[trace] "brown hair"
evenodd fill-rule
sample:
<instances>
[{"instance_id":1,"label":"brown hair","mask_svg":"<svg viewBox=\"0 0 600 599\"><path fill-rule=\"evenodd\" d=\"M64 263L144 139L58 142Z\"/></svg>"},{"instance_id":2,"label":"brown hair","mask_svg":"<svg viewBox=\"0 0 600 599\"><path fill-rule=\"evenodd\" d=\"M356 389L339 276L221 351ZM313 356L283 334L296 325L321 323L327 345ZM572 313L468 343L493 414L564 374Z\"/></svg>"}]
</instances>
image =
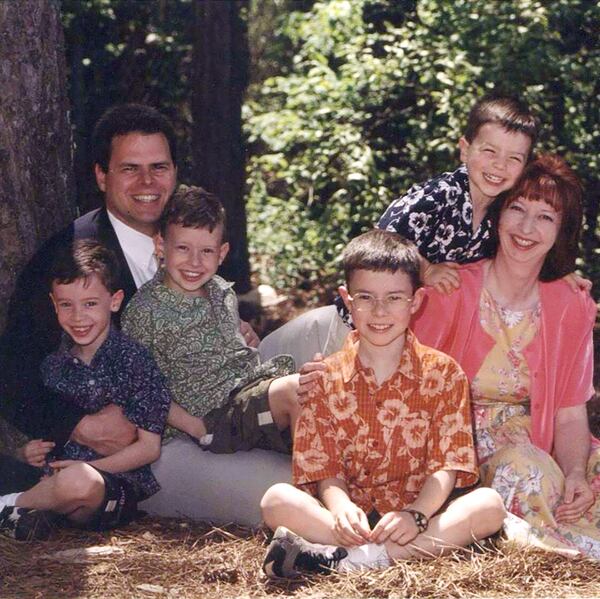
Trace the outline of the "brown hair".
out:
<instances>
[{"instance_id":1,"label":"brown hair","mask_svg":"<svg viewBox=\"0 0 600 599\"><path fill-rule=\"evenodd\" d=\"M408 275L413 287L413 291L421 286L420 271L420 257L415 245L395 232L377 229L373 229L351 240L343 251L342 259L346 283L349 287L351 276L356 270L389 271L393 273L400 271Z\"/></svg>"},{"instance_id":2,"label":"brown hair","mask_svg":"<svg viewBox=\"0 0 600 599\"><path fill-rule=\"evenodd\" d=\"M525 102L515 97L496 95L486 95L476 102L470 111L464 136L469 143L474 140L480 128L487 123L494 123L498 124L508 131L522 133L531 139L530 156L538 134L538 121L533 115Z\"/></svg>"},{"instance_id":3,"label":"brown hair","mask_svg":"<svg viewBox=\"0 0 600 599\"><path fill-rule=\"evenodd\" d=\"M579 252L579 240L583 217L582 194L582 185L576 174L560 156L543 153L527 165L522 175L514 187L499 198L498 208L494 216L496 237L500 213L520 197L530 200L543 201L552 206L561 216L561 223L555 243L545 258L539 278L542 281L552 281L560 278L575 270L575 262Z\"/></svg>"},{"instance_id":4,"label":"brown hair","mask_svg":"<svg viewBox=\"0 0 600 599\"><path fill-rule=\"evenodd\" d=\"M97 275L104 287L113 295L119 288L119 263L114 253L96 240L92 239L79 239L60 249L57 253L48 274L49 283L68 284L78 279L88 280L93 275Z\"/></svg>"},{"instance_id":5,"label":"brown hair","mask_svg":"<svg viewBox=\"0 0 600 599\"><path fill-rule=\"evenodd\" d=\"M223 229L223 237L222 241L226 241L226 212L219 198L214 194L207 191L200 187L181 185L168 201L162 213L159 223L160 233L164 237L169 224L177 224L189 228L206 228L211 232L220 224Z\"/></svg>"}]
</instances>

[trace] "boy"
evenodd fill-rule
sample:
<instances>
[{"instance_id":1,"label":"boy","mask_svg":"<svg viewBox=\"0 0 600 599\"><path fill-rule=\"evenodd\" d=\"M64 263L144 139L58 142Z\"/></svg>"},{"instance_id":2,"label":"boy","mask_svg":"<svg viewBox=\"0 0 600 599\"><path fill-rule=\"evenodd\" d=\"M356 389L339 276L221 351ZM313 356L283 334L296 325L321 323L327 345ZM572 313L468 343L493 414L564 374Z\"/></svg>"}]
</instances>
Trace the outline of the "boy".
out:
<instances>
[{"instance_id":1,"label":"boy","mask_svg":"<svg viewBox=\"0 0 600 599\"><path fill-rule=\"evenodd\" d=\"M437 285L446 293L460 285L456 270L458 264L476 261L491 256L493 249L489 208L497 196L513 187L531 156L538 132L538 122L525 103L514 97L489 94L474 104L469 114L464 134L459 141L460 157L463 164L453 172L446 172L424 183L413 185L406 194L393 202L379 219L378 228L395 231L416 244L422 258L423 278L426 285Z\"/></svg>"},{"instance_id":2,"label":"boy","mask_svg":"<svg viewBox=\"0 0 600 599\"><path fill-rule=\"evenodd\" d=\"M256 349L247 346L239 331L239 317L236 297L231 284L215 274L227 254L229 246L224 237L226 229L225 212L217 197L200 188L181 186L167 204L160 221L160 233L156 241L156 251L163 264L156 276L139 290L126 309L122 323L125 331L149 349L167 380L174 400L168 416L168 424L186 433L204 448L216 453L227 453L259 447L289 452L291 443L286 430L293 430L299 408L296 399L297 375L285 376L294 371L293 361L288 356L279 356L261 365ZM175 431L167 431L167 438Z\"/></svg>"},{"instance_id":3,"label":"boy","mask_svg":"<svg viewBox=\"0 0 600 599\"><path fill-rule=\"evenodd\" d=\"M340 287L341 295L351 313L356 328L347 339L342 350L326 359L327 369L318 386L305 403L297 424L293 458L294 486L279 483L268 490L261 503L265 523L276 531L262 567L269 577L296 577L305 572L385 567L397 559L433 557L494 533L500 528L505 514L501 499L495 491L481 488L449 501L453 489L469 487L477 481L469 404L469 387L465 375L450 357L420 344L407 328L412 314L418 310L423 296L419 278L420 264L417 248L393 232L373 230L350 241L343 254L346 287Z\"/></svg>"},{"instance_id":4,"label":"boy","mask_svg":"<svg viewBox=\"0 0 600 599\"><path fill-rule=\"evenodd\" d=\"M49 392L58 394L62 400L72 402L86 413L95 413L110 404L118 405L137 428L137 438L132 444L108 457L102 457L90 448L72 441L68 442L44 471L38 470L40 481L25 492L0 496L0 528L17 539L46 538L49 533L49 513L60 514L73 524L95 530L103 530L127 523L135 517L137 503L158 491L159 486L148 466L160 456L160 442L170 403L170 396L163 377L148 352L111 326L111 317L119 310L124 292L117 288L118 263L112 252L93 240L79 240L58 254L50 271L51 287L50 297L64 335L60 349L46 358L42 364L42 377ZM30 463L41 465L53 444L34 440L24 448L23 454Z\"/></svg>"}]
</instances>

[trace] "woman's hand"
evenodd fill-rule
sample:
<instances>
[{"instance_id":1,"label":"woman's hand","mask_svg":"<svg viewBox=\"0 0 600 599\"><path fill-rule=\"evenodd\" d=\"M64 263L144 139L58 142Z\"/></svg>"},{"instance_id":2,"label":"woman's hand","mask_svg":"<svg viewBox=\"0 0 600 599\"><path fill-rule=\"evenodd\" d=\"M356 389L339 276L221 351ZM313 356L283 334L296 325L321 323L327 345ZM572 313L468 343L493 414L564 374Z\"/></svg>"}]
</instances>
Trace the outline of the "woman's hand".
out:
<instances>
[{"instance_id":1,"label":"woman's hand","mask_svg":"<svg viewBox=\"0 0 600 599\"><path fill-rule=\"evenodd\" d=\"M334 518L334 527L332 531L337 544L347 547L358 546L369 542L371 533L367 517L364 511L354 503L349 501L339 509L331 512Z\"/></svg>"},{"instance_id":2,"label":"woman's hand","mask_svg":"<svg viewBox=\"0 0 600 599\"><path fill-rule=\"evenodd\" d=\"M393 511L385 514L379 521L373 530L371 537L371 542L382 544L387 541L393 542L399 545L405 545L412 541L419 534L419 530L411 513L399 511Z\"/></svg>"},{"instance_id":3,"label":"woman's hand","mask_svg":"<svg viewBox=\"0 0 600 599\"><path fill-rule=\"evenodd\" d=\"M595 498L594 493L585 478L585 473L576 470L565 478L565 487L563 501L555 511L555 517L558 523L571 523L575 522L588 511L590 507L594 504Z\"/></svg>"},{"instance_id":4,"label":"woman's hand","mask_svg":"<svg viewBox=\"0 0 600 599\"><path fill-rule=\"evenodd\" d=\"M432 286L441 293L449 294L460 287L460 277L458 272L459 264L450 262L435 264L428 264L423 273L423 281L426 286Z\"/></svg>"}]
</instances>

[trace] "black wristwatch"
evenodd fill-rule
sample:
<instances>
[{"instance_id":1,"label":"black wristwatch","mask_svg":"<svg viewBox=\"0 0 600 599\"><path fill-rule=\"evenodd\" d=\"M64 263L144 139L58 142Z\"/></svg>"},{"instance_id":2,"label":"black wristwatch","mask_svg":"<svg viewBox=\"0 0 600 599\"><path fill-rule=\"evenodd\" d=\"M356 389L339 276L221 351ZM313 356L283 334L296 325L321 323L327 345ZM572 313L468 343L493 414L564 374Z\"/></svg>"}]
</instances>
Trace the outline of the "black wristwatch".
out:
<instances>
[{"instance_id":1,"label":"black wristwatch","mask_svg":"<svg viewBox=\"0 0 600 599\"><path fill-rule=\"evenodd\" d=\"M404 512L411 514L417 527L419 533L424 533L427 529L429 524L429 520L427 516L421 512L417 510L410 508L406 508L399 511Z\"/></svg>"}]
</instances>

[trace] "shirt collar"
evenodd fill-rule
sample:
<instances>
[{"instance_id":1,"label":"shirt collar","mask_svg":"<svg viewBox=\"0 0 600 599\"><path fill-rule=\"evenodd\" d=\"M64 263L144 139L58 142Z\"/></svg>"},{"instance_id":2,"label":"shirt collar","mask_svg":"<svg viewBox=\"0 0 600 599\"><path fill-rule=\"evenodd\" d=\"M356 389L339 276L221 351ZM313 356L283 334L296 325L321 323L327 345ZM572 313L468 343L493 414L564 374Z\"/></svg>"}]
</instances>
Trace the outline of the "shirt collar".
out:
<instances>
[{"instance_id":1,"label":"shirt collar","mask_svg":"<svg viewBox=\"0 0 600 599\"><path fill-rule=\"evenodd\" d=\"M119 330L111 323L107 337L102 344L97 350L92 359L90 366L94 365L108 351L118 342L118 339L121 334ZM85 363L70 352L75 344L72 338L67 333L63 332L60 346L57 353L63 358L66 358L70 360L77 360L78 362Z\"/></svg>"},{"instance_id":2,"label":"shirt collar","mask_svg":"<svg viewBox=\"0 0 600 599\"><path fill-rule=\"evenodd\" d=\"M421 376L419 356L420 344L412 332L407 329L404 346L400 359L399 366L394 376L400 375L416 381ZM342 349L344 356L341 366L342 376L344 383L348 383L360 370L364 370L358 357L359 339L359 335L358 331L351 331L346 340Z\"/></svg>"},{"instance_id":3,"label":"shirt collar","mask_svg":"<svg viewBox=\"0 0 600 599\"><path fill-rule=\"evenodd\" d=\"M160 301L168 304L172 306L186 306L193 307L208 300L213 303L221 301L222 297L227 290L233 287L234 283L228 282L216 275L204 284L207 292L207 297L193 297L187 296L166 286L164 282L165 271L163 267L159 269L150 283L153 295Z\"/></svg>"},{"instance_id":4,"label":"shirt collar","mask_svg":"<svg viewBox=\"0 0 600 599\"><path fill-rule=\"evenodd\" d=\"M108 217L118 238L119 243L125 254L137 264L145 267L154 262L154 242L153 238L134 229L120 220L107 210Z\"/></svg>"}]
</instances>

